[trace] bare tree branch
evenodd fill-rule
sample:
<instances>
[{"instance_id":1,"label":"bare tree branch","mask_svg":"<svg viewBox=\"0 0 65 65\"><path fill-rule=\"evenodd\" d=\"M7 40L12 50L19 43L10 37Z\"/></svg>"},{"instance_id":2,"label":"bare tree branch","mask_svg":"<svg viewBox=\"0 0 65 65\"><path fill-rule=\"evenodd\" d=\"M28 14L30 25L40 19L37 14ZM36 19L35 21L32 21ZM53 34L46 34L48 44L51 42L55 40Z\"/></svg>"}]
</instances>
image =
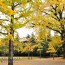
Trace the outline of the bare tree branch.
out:
<instances>
[{"instance_id":1,"label":"bare tree branch","mask_svg":"<svg viewBox=\"0 0 65 65\"><path fill-rule=\"evenodd\" d=\"M48 28L61 34L61 32L51 27L47 26L47 28Z\"/></svg>"},{"instance_id":2,"label":"bare tree branch","mask_svg":"<svg viewBox=\"0 0 65 65\"><path fill-rule=\"evenodd\" d=\"M9 33L6 33L0 32L0 34L7 35Z\"/></svg>"},{"instance_id":3,"label":"bare tree branch","mask_svg":"<svg viewBox=\"0 0 65 65\"><path fill-rule=\"evenodd\" d=\"M1 26L5 28L7 28L7 27L1 24L0 25Z\"/></svg>"},{"instance_id":4,"label":"bare tree branch","mask_svg":"<svg viewBox=\"0 0 65 65\"><path fill-rule=\"evenodd\" d=\"M4 21L8 21L10 20L4 19L0 19L0 20Z\"/></svg>"},{"instance_id":5,"label":"bare tree branch","mask_svg":"<svg viewBox=\"0 0 65 65\"><path fill-rule=\"evenodd\" d=\"M54 19L59 21L59 18L56 16L57 17L51 16L53 19L54 17ZM45 14L50 15L49 13L45 12L44 11Z\"/></svg>"},{"instance_id":6,"label":"bare tree branch","mask_svg":"<svg viewBox=\"0 0 65 65\"><path fill-rule=\"evenodd\" d=\"M14 7L19 6L17 5L21 5L21 3L16 3L18 4L14 5Z\"/></svg>"}]
</instances>

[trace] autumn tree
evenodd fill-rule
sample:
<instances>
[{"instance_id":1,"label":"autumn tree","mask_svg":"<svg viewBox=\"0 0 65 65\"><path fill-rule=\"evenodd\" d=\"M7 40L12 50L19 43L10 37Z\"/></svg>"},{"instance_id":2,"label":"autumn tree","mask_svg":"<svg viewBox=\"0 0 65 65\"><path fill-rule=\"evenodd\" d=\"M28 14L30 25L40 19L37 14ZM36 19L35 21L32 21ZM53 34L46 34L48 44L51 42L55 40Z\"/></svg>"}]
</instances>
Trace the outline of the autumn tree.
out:
<instances>
[{"instance_id":1,"label":"autumn tree","mask_svg":"<svg viewBox=\"0 0 65 65\"><path fill-rule=\"evenodd\" d=\"M61 42L62 43L61 37L57 35L56 35L52 37L51 36L51 40L48 45L47 53L50 53L50 56L52 53L53 56L53 60L54 58L54 54L56 54L58 49L62 46Z\"/></svg>"},{"instance_id":2,"label":"autumn tree","mask_svg":"<svg viewBox=\"0 0 65 65\"><path fill-rule=\"evenodd\" d=\"M53 56L53 61L54 59L54 55L57 51L55 49L52 44L49 44L49 49L48 47L47 53L50 53L50 58L52 53Z\"/></svg>"},{"instance_id":3,"label":"autumn tree","mask_svg":"<svg viewBox=\"0 0 65 65\"><path fill-rule=\"evenodd\" d=\"M40 0L36 0L32 3L34 3L33 7L34 9L32 10L36 11L32 14L31 20L32 18L32 27L35 27L37 29L35 31L41 32L37 30L42 29L44 31L43 34L44 32L46 33L44 35L41 34L43 33L40 33L41 37L43 36L49 34L47 33L48 29L50 29L59 33L61 37L62 41L63 39L62 45L63 43L63 51L64 49L63 53L64 59L65 57L65 13L64 15L65 7L65 1L63 0L43 0L45 1ZM40 27L41 27L41 28L40 29ZM37 34L37 36L38 36L38 35ZM46 37L47 36L45 36L45 37Z\"/></svg>"},{"instance_id":4,"label":"autumn tree","mask_svg":"<svg viewBox=\"0 0 65 65\"><path fill-rule=\"evenodd\" d=\"M31 3L30 3L31 1L30 0L25 0L23 1L23 0L2 0L0 1L0 5L1 7L0 7L0 10L3 16L4 15L5 16L5 19L0 19L0 26L1 26L1 29L0 29L1 31L0 31L0 34L6 35L5 36L7 36L9 42L9 57L8 57L8 65L13 65L13 48L14 46L13 46L13 43L14 43L14 37L16 37L14 36L15 34L16 29L20 28L26 25L29 22L29 19L27 16L31 15L28 13L30 11ZM29 6L28 5L29 5ZM28 7L27 6L28 6Z\"/></svg>"},{"instance_id":5,"label":"autumn tree","mask_svg":"<svg viewBox=\"0 0 65 65\"><path fill-rule=\"evenodd\" d=\"M48 22L47 28L48 26L48 28L57 32L60 34L62 41L63 39L62 45L63 43L63 51L64 49L63 55L65 59L65 18L64 14L65 6L65 1L63 0L59 1L61 0L48 0L44 2L47 4L47 5L44 12L46 15L45 17L47 22Z\"/></svg>"},{"instance_id":6,"label":"autumn tree","mask_svg":"<svg viewBox=\"0 0 65 65\"><path fill-rule=\"evenodd\" d=\"M43 45L42 47L41 43L38 43L38 48L37 50L39 53L41 59L42 49L43 51Z\"/></svg>"},{"instance_id":7,"label":"autumn tree","mask_svg":"<svg viewBox=\"0 0 65 65\"><path fill-rule=\"evenodd\" d=\"M26 39L27 39L25 44L24 51L25 52L28 54L28 59L30 59L30 54L31 56L31 60L32 58L33 51L34 49L35 42L34 38L35 40L33 33L32 36L28 35L27 35Z\"/></svg>"}]
</instances>

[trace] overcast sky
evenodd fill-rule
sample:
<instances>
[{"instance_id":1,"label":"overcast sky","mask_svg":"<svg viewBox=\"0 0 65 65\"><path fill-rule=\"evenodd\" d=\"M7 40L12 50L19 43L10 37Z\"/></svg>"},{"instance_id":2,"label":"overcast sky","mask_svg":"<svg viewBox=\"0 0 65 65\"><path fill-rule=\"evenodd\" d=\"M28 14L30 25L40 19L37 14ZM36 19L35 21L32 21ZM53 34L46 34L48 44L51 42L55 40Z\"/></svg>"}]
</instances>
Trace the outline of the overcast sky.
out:
<instances>
[{"instance_id":1,"label":"overcast sky","mask_svg":"<svg viewBox=\"0 0 65 65\"><path fill-rule=\"evenodd\" d=\"M32 29L28 29L24 27L17 30L17 31L19 35L20 38L25 37L29 34L30 36L32 33L35 34L33 29L31 28ZM51 36L54 36L54 31L51 30Z\"/></svg>"},{"instance_id":2,"label":"overcast sky","mask_svg":"<svg viewBox=\"0 0 65 65\"><path fill-rule=\"evenodd\" d=\"M19 35L20 38L25 37L29 34L30 35L35 32L33 31L32 27L31 29L28 29L24 27L19 29L16 31L20 34Z\"/></svg>"}]
</instances>

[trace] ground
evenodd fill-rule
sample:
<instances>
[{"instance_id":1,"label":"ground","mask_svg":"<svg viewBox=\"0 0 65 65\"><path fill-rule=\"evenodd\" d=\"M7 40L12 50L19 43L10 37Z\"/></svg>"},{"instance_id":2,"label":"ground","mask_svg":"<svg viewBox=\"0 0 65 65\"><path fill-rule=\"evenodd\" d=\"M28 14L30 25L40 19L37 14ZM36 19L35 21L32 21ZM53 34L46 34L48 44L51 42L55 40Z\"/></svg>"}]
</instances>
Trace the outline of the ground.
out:
<instances>
[{"instance_id":1,"label":"ground","mask_svg":"<svg viewBox=\"0 0 65 65\"><path fill-rule=\"evenodd\" d=\"M17 57L15 58L14 59L14 65L65 65L65 60L60 57L61 58L55 58L53 61L53 58L40 58L42 59L38 58L32 58L32 61L30 58L29 60L26 58L19 57L21 58ZM0 58L0 65L7 65L7 58Z\"/></svg>"}]
</instances>

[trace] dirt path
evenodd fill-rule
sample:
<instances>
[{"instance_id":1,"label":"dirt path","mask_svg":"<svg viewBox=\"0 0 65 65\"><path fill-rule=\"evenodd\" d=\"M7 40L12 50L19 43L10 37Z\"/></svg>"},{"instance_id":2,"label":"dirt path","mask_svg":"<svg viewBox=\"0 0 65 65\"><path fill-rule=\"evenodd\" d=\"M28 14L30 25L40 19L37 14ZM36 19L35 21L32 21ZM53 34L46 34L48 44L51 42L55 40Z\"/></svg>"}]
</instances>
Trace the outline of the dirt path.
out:
<instances>
[{"instance_id":1,"label":"dirt path","mask_svg":"<svg viewBox=\"0 0 65 65\"><path fill-rule=\"evenodd\" d=\"M51 58L46 58L42 59L38 59L26 60L18 60L14 61L14 65L65 65L65 60L64 60L60 58L55 58L55 60L54 60ZM0 65L7 65L7 61L0 61Z\"/></svg>"}]
</instances>

